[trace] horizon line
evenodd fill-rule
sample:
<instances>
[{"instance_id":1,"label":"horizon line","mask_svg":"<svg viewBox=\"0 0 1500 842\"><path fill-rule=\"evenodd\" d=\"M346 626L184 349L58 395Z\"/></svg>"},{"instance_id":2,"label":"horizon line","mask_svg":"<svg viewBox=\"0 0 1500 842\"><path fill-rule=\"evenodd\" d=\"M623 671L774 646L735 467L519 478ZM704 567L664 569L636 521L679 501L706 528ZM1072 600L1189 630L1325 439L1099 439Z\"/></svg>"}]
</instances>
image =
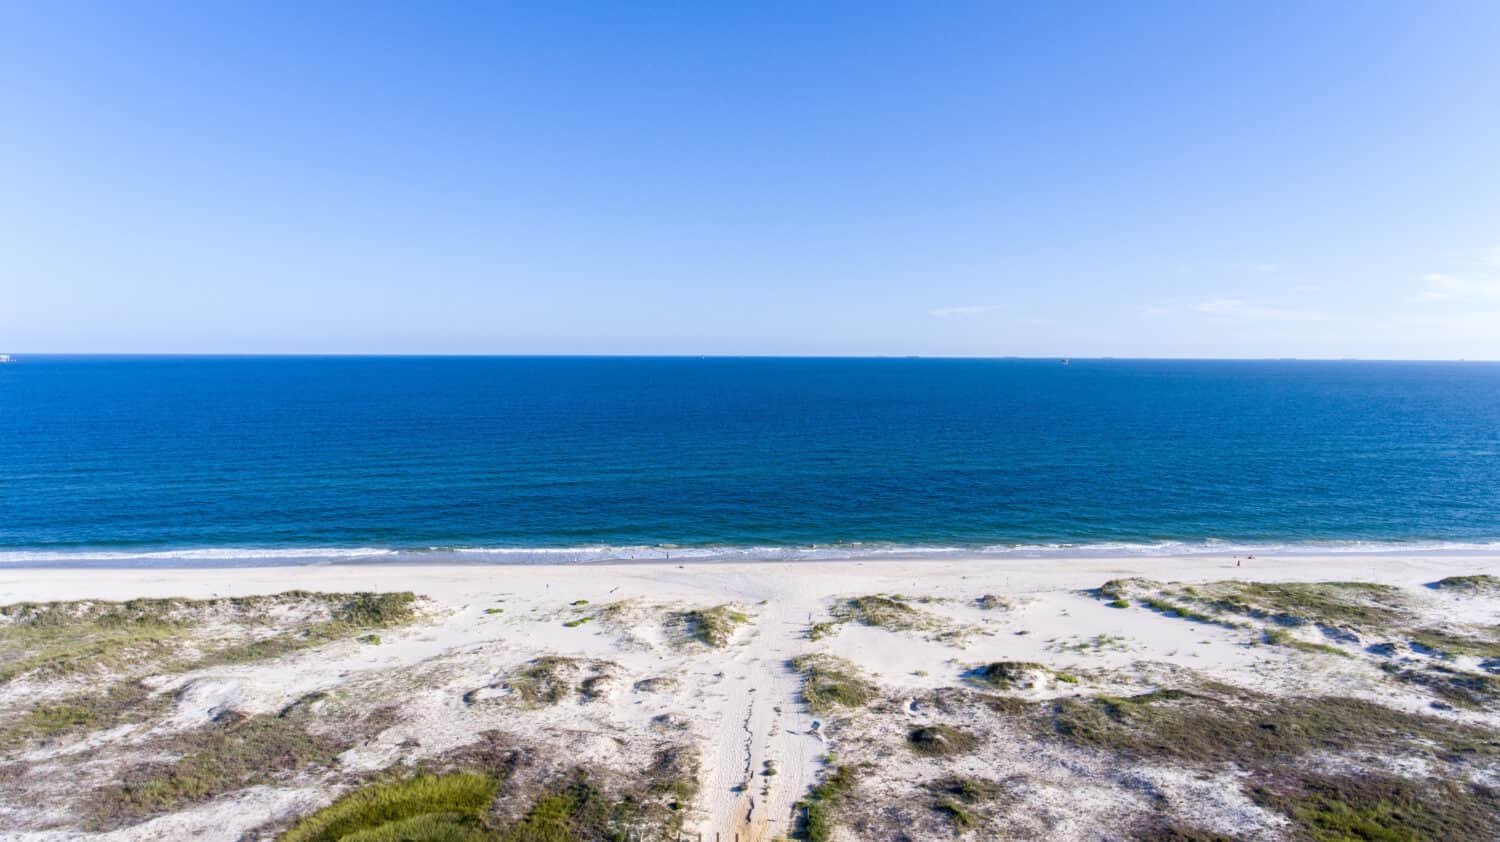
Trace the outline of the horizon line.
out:
<instances>
[{"instance_id":1,"label":"horizon line","mask_svg":"<svg viewBox=\"0 0 1500 842\"><path fill-rule=\"evenodd\" d=\"M63 358L103 358L296 359L651 359L914 360L975 360L1055 361L1220 362L1367 362L1390 363L1497 363L1500 359L1474 358L1427 358L1288 356L1222 357L1202 356L1073 356L1060 354L1044 355L958 355L936 354L743 354L721 353L700 354L684 353L548 353L336 352L161 352L23 352L0 353L11 364L23 362L26 357Z\"/></svg>"}]
</instances>

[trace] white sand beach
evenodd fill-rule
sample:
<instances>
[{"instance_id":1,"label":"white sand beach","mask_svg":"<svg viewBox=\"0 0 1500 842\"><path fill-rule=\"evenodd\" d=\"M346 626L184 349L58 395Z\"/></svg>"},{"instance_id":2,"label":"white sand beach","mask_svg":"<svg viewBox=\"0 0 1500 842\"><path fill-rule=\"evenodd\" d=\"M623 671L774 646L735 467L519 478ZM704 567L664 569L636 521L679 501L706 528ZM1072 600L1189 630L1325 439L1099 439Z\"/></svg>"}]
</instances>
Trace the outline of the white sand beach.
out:
<instances>
[{"instance_id":1,"label":"white sand beach","mask_svg":"<svg viewBox=\"0 0 1500 842\"><path fill-rule=\"evenodd\" d=\"M1006 693L1021 700L1141 694L1190 681L1210 681L1276 697L1355 696L1400 711L1488 729L1500 727L1495 706L1443 704L1423 683L1397 683L1368 647L1386 639L1375 629L1315 632L1316 624L1288 629L1308 646L1268 645L1253 621L1197 622L1136 602L1154 592L1144 585L1124 608L1094 592L1107 581L1136 578L1161 582L1364 582L1395 586L1425 627L1490 628L1500 619L1500 592L1452 592L1423 586L1453 575L1500 574L1500 556L1334 554L1236 559L1215 556L1054 559L536 566L336 566L227 569L0 570L0 604L62 600L240 597L289 591L411 591L424 598L416 622L380 631L378 644L345 639L279 656L144 677L151 693L170 702L159 721L26 745L0 799L0 835L7 839L256 839L334 799L360 774L458 751L496 730L555 755L539 763L625 770L647 764L666 742L693 748L699 787L680 829L685 839L757 842L792 834L797 804L829 769L829 759L867 764L862 794L900 809L905 786L946 769L1019 782L999 825L1017 838L1092 839L1109 827L1149 813L1251 839L1282 839L1288 821L1201 770L1142 761L1125 783L1111 761L1085 748L1004 742L958 707L946 719L982 739L961 757L935 759L900 746L907 729L943 717L942 693L975 685L972 669L999 662L1045 667ZM337 756L336 773L306 773L224 794L131 825L89 827L69 798L108 781L153 739L235 715L275 714L311 694L339 698L344 705L391 708L379 727ZM793 659L816 653L846 659L878 690L868 708L811 712ZM544 705L519 705L507 674L547 656L588 682L586 690ZM0 709L12 714L80 689L79 678L20 678L0 686ZM731 615L723 641L680 638L685 612L728 605ZM902 820L909 838L992 838L919 811ZM839 607L867 595L887 595L901 614L894 623ZM879 838L882 817L836 828L836 839ZM1445 663L1479 676L1478 657L1460 654ZM1390 762L1391 773L1421 776L1427 769Z\"/></svg>"}]
</instances>

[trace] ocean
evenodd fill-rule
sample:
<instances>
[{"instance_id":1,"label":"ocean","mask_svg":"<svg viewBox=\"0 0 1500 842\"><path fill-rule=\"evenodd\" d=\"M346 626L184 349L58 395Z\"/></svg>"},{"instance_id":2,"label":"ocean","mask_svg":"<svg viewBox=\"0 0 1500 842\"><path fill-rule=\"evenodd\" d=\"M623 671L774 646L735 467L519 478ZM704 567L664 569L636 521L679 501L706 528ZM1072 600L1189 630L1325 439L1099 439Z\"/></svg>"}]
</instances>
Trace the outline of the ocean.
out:
<instances>
[{"instance_id":1,"label":"ocean","mask_svg":"<svg viewBox=\"0 0 1500 842\"><path fill-rule=\"evenodd\" d=\"M501 562L1003 555L1500 549L1500 363L1076 360L494 357L21 357L0 368L0 564L185 566L390 561Z\"/></svg>"}]
</instances>

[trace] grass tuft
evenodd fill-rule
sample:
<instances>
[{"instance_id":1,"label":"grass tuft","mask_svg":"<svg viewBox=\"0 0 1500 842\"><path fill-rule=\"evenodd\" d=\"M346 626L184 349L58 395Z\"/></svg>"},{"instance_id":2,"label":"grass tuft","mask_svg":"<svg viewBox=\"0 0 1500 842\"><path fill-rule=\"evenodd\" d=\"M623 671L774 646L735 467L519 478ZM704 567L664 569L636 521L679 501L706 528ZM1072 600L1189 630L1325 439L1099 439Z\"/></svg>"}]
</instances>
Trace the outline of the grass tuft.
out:
<instances>
[{"instance_id":1,"label":"grass tuft","mask_svg":"<svg viewBox=\"0 0 1500 842\"><path fill-rule=\"evenodd\" d=\"M257 715L213 724L171 737L162 748L179 756L172 763L151 763L125 771L119 783L94 793L93 824L107 828L135 822L154 815L170 812L254 785L265 784L308 767L329 764L347 746L339 739L308 733L296 716Z\"/></svg>"},{"instance_id":2,"label":"grass tuft","mask_svg":"<svg viewBox=\"0 0 1500 842\"><path fill-rule=\"evenodd\" d=\"M974 683L997 690L1029 689L1044 677L1050 674L1050 670L1041 664L1030 662L1002 661L983 665L965 673L965 677Z\"/></svg>"},{"instance_id":3,"label":"grass tuft","mask_svg":"<svg viewBox=\"0 0 1500 842\"><path fill-rule=\"evenodd\" d=\"M1264 643L1292 648L1304 652L1328 654L1344 657L1350 657L1349 653L1339 648L1325 644L1309 642L1298 639L1282 629L1274 628L1268 628L1263 631Z\"/></svg>"},{"instance_id":4,"label":"grass tuft","mask_svg":"<svg viewBox=\"0 0 1500 842\"><path fill-rule=\"evenodd\" d=\"M835 620L842 622L854 622L862 625L881 628L893 631L904 631L933 628L935 620L927 613L911 606L899 595L871 595L847 599L835 605L831 612Z\"/></svg>"},{"instance_id":5,"label":"grass tuft","mask_svg":"<svg viewBox=\"0 0 1500 842\"><path fill-rule=\"evenodd\" d=\"M1251 797L1262 806L1279 811L1291 819L1298 837L1321 842L1343 842L1347 840L1373 840L1377 842L1420 842L1430 840L1491 838L1500 814L1500 793L1480 786L1451 782L1423 783L1395 777L1372 775L1335 777L1304 772L1286 774L1280 786L1262 785L1251 788Z\"/></svg>"},{"instance_id":6,"label":"grass tuft","mask_svg":"<svg viewBox=\"0 0 1500 842\"><path fill-rule=\"evenodd\" d=\"M928 756L947 756L966 753L972 750L978 742L972 735L952 726L937 724L915 728L908 733L907 742L916 753Z\"/></svg>"},{"instance_id":7,"label":"grass tuft","mask_svg":"<svg viewBox=\"0 0 1500 842\"><path fill-rule=\"evenodd\" d=\"M1429 589L1442 590L1471 594L1489 594L1500 593L1500 577L1486 574L1455 576L1445 578L1428 584Z\"/></svg>"},{"instance_id":8,"label":"grass tuft","mask_svg":"<svg viewBox=\"0 0 1500 842\"><path fill-rule=\"evenodd\" d=\"M836 825L836 814L842 803L852 792L857 784L856 771L852 766L840 766L810 789L808 796L798 803L801 814L799 836L809 842L830 842Z\"/></svg>"},{"instance_id":9,"label":"grass tuft","mask_svg":"<svg viewBox=\"0 0 1500 842\"><path fill-rule=\"evenodd\" d=\"M483 828L483 817L496 793L497 783L487 776L468 772L456 772L443 775L420 775L407 779L370 785L345 796L326 808L300 821L281 837L281 842L378 842L402 840L448 840L466 842L492 838Z\"/></svg>"},{"instance_id":10,"label":"grass tuft","mask_svg":"<svg viewBox=\"0 0 1500 842\"><path fill-rule=\"evenodd\" d=\"M669 623L681 629L688 640L700 643L711 648L722 648L729 644L737 627L746 624L750 621L750 617L730 604L725 604L709 608L694 609L669 615Z\"/></svg>"},{"instance_id":11,"label":"grass tuft","mask_svg":"<svg viewBox=\"0 0 1500 842\"><path fill-rule=\"evenodd\" d=\"M863 706L876 696L876 687L861 676L857 668L849 661L829 655L814 654L801 656L790 662L791 668L803 677L803 697L812 712L821 713L841 708L855 708Z\"/></svg>"}]
</instances>

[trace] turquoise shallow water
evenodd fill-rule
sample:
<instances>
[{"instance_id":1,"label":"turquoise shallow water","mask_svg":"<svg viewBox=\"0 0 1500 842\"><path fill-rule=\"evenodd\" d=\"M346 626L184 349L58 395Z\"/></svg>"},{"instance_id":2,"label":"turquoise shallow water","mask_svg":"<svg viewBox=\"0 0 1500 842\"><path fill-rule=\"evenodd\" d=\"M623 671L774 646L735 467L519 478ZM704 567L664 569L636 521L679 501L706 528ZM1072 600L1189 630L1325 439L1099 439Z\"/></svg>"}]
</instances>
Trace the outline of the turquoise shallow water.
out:
<instances>
[{"instance_id":1,"label":"turquoise shallow water","mask_svg":"<svg viewBox=\"0 0 1500 842\"><path fill-rule=\"evenodd\" d=\"M1500 364L1433 363L1044 360L560 358L130 358L24 357L0 370L0 562L12 564L231 564L339 560L581 561L633 557L793 558L904 554L1157 552L1484 546L1500 541Z\"/></svg>"}]
</instances>

